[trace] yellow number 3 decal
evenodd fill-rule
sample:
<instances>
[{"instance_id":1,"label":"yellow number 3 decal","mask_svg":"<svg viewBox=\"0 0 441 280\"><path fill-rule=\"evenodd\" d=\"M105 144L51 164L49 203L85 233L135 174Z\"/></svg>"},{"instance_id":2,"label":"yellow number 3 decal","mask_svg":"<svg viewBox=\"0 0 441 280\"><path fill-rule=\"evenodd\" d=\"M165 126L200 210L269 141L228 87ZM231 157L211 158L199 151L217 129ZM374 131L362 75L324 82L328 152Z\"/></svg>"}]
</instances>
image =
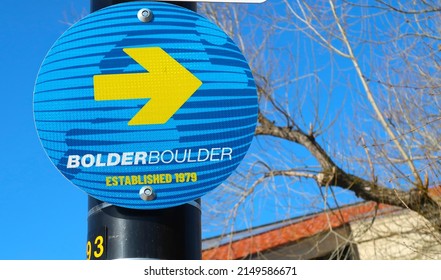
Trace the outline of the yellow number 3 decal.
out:
<instances>
[{"instance_id":1,"label":"yellow number 3 decal","mask_svg":"<svg viewBox=\"0 0 441 280\"><path fill-rule=\"evenodd\" d=\"M94 251L94 256L95 258L99 258L103 255L104 251L104 240L103 236L97 236L94 243L97 247L97 249L98 250Z\"/></svg>"},{"instance_id":2,"label":"yellow number 3 decal","mask_svg":"<svg viewBox=\"0 0 441 280\"><path fill-rule=\"evenodd\" d=\"M103 256L104 252L104 240L103 236L100 235L95 238L94 243L96 247L94 251L93 249L93 257L96 259L98 259ZM87 242L86 252L87 260L90 260L92 256L92 245L90 241Z\"/></svg>"}]
</instances>

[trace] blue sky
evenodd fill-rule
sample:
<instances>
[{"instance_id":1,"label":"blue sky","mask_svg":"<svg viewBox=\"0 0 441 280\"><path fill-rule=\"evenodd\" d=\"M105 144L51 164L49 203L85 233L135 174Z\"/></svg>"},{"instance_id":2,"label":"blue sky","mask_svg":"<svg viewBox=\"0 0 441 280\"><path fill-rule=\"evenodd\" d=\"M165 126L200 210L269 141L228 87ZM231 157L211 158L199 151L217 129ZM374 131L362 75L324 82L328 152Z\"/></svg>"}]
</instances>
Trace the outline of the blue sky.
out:
<instances>
[{"instance_id":1,"label":"blue sky","mask_svg":"<svg viewBox=\"0 0 441 280\"><path fill-rule=\"evenodd\" d=\"M8 1L3 1L0 36L1 40L1 91L2 107L0 111L2 124L1 146L3 159L0 163L0 214L2 224L0 236L0 259L84 259L87 228L87 195L64 178L47 157L36 132L33 116L33 94L35 81L42 61L52 45L68 27L65 21L72 21L81 13L89 10L89 0L73 1ZM204 234L215 235L219 232L205 230Z\"/></svg>"},{"instance_id":2,"label":"blue sky","mask_svg":"<svg viewBox=\"0 0 441 280\"><path fill-rule=\"evenodd\" d=\"M67 1L63 0L23 1L2 0L2 16L0 20L1 63L0 104L1 133L0 190L0 218L2 225L0 229L0 259L83 259L85 252L87 217L87 196L63 177L48 159L39 141L34 124L32 107L34 83L41 63L47 52L55 41L68 27L62 23L66 15L73 14L89 7L89 2L85 0Z\"/></svg>"},{"instance_id":3,"label":"blue sky","mask_svg":"<svg viewBox=\"0 0 441 280\"><path fill-rule=\"evenodd\" d=\"M0 119L2 123L1 143L0 147L3 159L0 163L0 219L2 223L0 230L0 259L84 259L87 228L87 195L64 178L47 157L36 132L33 117L33 93L35 80L40 66L46 54L56 40L68 27L63 21L72 20L84 11L89 9L89 0L68 1L64 0L20 1L2 0L2 15L0 19L1 65L1 102ZM310 201L295 195L311 186L305 183L299 190L278 189L278 194L290 194L294 199L284 199L289 196L283 195L276 199L272 188L261 188L257 196L242 208L235 229L242 227L270 222L275 218L287 218L301 214ZM225 230L223 223L224 210L217 221L220 225L203 226L204 236L213 236ZM222 190L218 189L204 199L207 206L218 197L223 197ZM254 145L266 145L266 142L254 141ZM319 207L309 211L320 211ZM204 221L211 220L209 215ZM273 141L272 147L278 147Z\"/></svg>"}]
</instances>

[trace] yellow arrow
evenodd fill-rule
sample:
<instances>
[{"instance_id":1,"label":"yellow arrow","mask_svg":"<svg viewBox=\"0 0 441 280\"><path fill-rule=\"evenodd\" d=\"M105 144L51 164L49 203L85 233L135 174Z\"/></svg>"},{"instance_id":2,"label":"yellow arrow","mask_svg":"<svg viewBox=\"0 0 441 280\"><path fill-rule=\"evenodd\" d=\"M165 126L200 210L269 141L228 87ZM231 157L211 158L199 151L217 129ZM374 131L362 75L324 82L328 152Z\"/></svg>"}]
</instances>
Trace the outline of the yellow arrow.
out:
<instances>
[{"instance_id":1,"label":"yellow arrow","mask_svg":"<svg viewBox=\"0 0 441 280\"><path fill-rule=\"evenodd\" d=\"M158 47L151 47L149 48L127 48L122 50L149 72L145 73L110 74L94 75L94 96L96 101L125 100L151 98L134 117L129 121L129 125L165 124L195 92L203 83L178 62L174 59L162 49Z\"/></svg>"}]
</instances>

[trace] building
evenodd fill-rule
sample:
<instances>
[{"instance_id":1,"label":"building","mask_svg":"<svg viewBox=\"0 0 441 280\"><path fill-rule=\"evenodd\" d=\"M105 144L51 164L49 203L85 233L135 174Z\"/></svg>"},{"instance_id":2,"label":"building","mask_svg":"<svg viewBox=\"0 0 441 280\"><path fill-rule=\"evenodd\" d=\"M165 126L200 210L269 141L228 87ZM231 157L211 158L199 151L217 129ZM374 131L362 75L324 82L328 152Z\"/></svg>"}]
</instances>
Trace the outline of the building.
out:
<instances>
[{"instance_id":1,"label":"building","mask_svg":"<svg viewBox=\"0 0 441 280\"><path fill-rule=\"evenodd\" d=\"M370 202L364 202L358 204L314 214L308 216L275 223L248 230L237 232L228 236L212 238L203 241L203 259L269 259L273 260L282 259L310 259L382 259L441 259L441 236L435 232L427 221L417 214L409 210Z\"/></svg>"}]
</instances>

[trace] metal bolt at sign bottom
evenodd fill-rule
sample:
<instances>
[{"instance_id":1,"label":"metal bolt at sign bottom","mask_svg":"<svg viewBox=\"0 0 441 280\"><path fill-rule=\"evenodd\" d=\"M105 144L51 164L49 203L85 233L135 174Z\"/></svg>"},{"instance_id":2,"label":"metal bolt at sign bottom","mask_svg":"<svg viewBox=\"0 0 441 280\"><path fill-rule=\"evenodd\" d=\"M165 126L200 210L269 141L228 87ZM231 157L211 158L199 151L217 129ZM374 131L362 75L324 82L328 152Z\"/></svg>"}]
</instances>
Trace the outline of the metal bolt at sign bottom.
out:
<instances>
[{"instance_id":1,"label":"metal bolt at sign bottom","mask_svg":"<svg viewBox=\"0 0 441 280\"><path fill-rule=\"evenodd\" d=\"M139 192L139 194L142 200L147 201L151 201L155 199L156 199L156 195L153 188L149 186L144 186L146 187L141 188Z\"/></svg>"},{"instance_id":2,"label":"metal bolt at sign bottom","mask_svg":"<svg viewBox=\"0 0 441 280\"><path fill-rule=\"evenodd\" d=\"M137 16L140 21L145 23L149 22L153 19L153 15L152 11L146 8L143 8L138 11Z\"/></svg>"}]
</instances>

